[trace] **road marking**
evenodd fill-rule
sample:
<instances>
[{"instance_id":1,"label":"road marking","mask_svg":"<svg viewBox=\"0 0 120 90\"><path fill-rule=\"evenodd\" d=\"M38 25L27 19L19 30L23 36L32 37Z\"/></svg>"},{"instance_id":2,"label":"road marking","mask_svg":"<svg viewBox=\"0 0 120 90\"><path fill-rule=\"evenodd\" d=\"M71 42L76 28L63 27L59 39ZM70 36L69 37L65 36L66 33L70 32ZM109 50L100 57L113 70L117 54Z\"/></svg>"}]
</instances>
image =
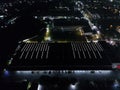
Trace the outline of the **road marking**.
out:
<instances>
[{"instance_id":1,"label":"road marking","mask_svg":"<svg viewBox=\"0 0 120 90\"><path fill-rule=\"evenodd\" d=\"M46 59L48 59L49 51L50 47L48 45L47 50Z\"/></svg>"},{"instance_id":2,"label":"road marking","mask_svg":"<svg viewBox=\"0 0 120 90\"><path fill-rule=\"evenodd\" d=\"M99 49L98 50L95 44L96 43L93 43L93 46L99 55L99 56L102 60L102 55L100 54Z\"/></svg>"},{"instance_id":3,"label":"road marking","mask_svg":"<svg viewBox=\"0 0 120 90\"><path fill-rule=\"evenodd\" d=\"M85 47L84 48L87 52L89 56L89 57L91 60L91 56L89 51L86 45L86 43L83 43Z\"/></svg>"},{"instance_id":4,"label":"road marking","mask_svg":"<svg viewBox=\"0 0 120 90\"><path fill-rule=\"evenodd\" d=\"M81 44L80 43L81 50L83 54L85 60L86 58L86 56L84 51L82 47L84 46Z\"/></svg>"},{"instance_id":5,"label":"road marking","mask_svg":"<svg viewBox=\"0 0 120 90\"><path fill-rule=\"evenodd\" d=\"M30 43L27 49L27 53L25 57L26 60L27 58L28 57L31 46L31 45Z\"/></svg>"},{"instance_id":6,"label":"road marking","mask_svg":"<svg viewBox=\"0 0 120 90\"><path fill-rule=\"evenodd\" d=\"M73 44L75 42L71 42L71 43L73 54L74 60L75 58L75 52Z\"/></svg>"},{"instance_id":7,"label":"road marking","mask_svg":"<svg viewBox=\"0 0 120 90\"><path fill-rule=\"evenodd\" d=\"M36 58L37 59L38 59L39 51L40 53L40 48L41 44L39 43L38 43L38 49L35 50L37 50L36 53L37 51Z\"/></svg>"},{"instance_id":8,"label":"road marking","mask_svg":"<svg viewBox=\"0 0 120 90\"><path fill-rule=\"evenodd\" d=\"M94 51L92 46L90 45L92 44L87 44L90 46L91 50L93 53L95 58L97 59L97 57Z\"/></svg>"},{"instance_id":9,"label":"road marking","mask_svg":"<svg viewBox=\"0 0 120 90\"><path fill-rule=\"evenodd\" d=\"M34 49L30 51L32 51L32 54L30 58L31 60L33 57L34 53L37 49L38 44L33 44L33 48L31 49Z\"/></svg>"},{"instance_id":10,"label":"road marking","mask_svg":"<svg viewBox=\"0 0 120 90\"><path fill-rule=\"evenodd\" d=\"M25 44L21 50L21 52L24 51L25 48L27 44Z\"/></svg>"},{"instance_id":11,"label":"road marking","mask_svg":"<svg viewBox=\"0 0 120 90\"><path fill-rule=\"evenodd\" d=\"M80 60L81 58L81 56L79 50L81 51L80 48L79 43L77 43L77 48L79 49L77 49Z\"/></svg>"},{"instance_id":12,"label":"road marking","mask_svg":"<svg viewBox=\"0 0 120 90\"><path fill-rule=\"evenodd\" d=\"M96 43L100 50L101 51L103 51L103 47L98 43Z\"/></svg>"}]
</instances>

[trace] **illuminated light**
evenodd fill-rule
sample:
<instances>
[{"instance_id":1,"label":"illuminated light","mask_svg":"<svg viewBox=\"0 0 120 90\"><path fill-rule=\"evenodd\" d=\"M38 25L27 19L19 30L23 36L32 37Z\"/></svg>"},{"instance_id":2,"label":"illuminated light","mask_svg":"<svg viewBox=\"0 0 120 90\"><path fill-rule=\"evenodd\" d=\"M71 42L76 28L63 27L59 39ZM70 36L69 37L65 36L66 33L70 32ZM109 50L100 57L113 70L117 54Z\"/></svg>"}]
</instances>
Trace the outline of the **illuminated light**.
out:
<instances>
[{"instance_id":1,"label":"illuminated light","mask_svg":"<svg viewBox=\"0 0 120 90\"><path fill-rule=\"evenodd\" d=\"M65 19L67 19L67 16L64 16Z\"/></svg>"},{"instance_id":2,"label":"illuminated light","mask_svg":"<svg viewBox=\"0 0 120 90\"><path fill-rule=\"evenodd\" d=\"M80 72L77 70L73 72L78 73Z\"/></svg>"},{"instance_id":3,"label":"illuminated light","mask_svg":"<svg viewBox=\"0 0 120 90\"><path fill-rule=\"evenodd\" d=\"M118 66L115 68L120 69L120 65L116 65Z\"/></svg>"},{"instance_id":4,"label":"illuminated light","mask_svg":"<svg viewBox=\"0 0 120 90\"><path fill-rule=\"evenodd\" d=\"M22 41L25 42L26 42L30 39L26 39L24 40Z\"/></svg>"},{"instance_id":5,"label":"illuminated light","mask_svg":"<svg viewBox=\"0 0 120 90\"><path fill-rule=\"evenodd\" d=\"M97 34L95 35L96 39L99 39L101 37Z\"/></svg>"},{"instance_id":6,"label":"illuminated light","mask_svg":"<svg viewBox=\"0 0 120 90\"><path fill-rule=\"evenodd\" d=\"M75 17L75 19L79 20L80 18L79 17Z\"/></svg>"},{"instance_id":7,"label":"illuminated light","mask_svg":"<svg viewBox=\"0 0 120 90\"><path fill-rule=\"evenodd\" d=\"M33 71L16 71L17 74L26 75L32 74L30 73Z\"/></svg>"},{"instance_id":8,"label":"illuminated light","mask_svg":"<svg viewBox=\"0 0 120 90\"><path fill-rule=\"evenodd\" d=\"M90 32L86 32L88 33L84 33L84 35L92 35L92 33Z\"/></svg>"},{"instance_id":9,"label":"illuminated light","mask_svg":"<svg viewBox=\"0 0 120 90\"><path fill-rule=\"evenodd\" d=\"M43 20L47 19L45 18L47 17L43 17Z\"/></svg>"},{"instance_id":10,"label":"illuminated light","mask_svg":"<svg viewBox=\"0 0 120 90\"><path fill-rule=\"evenodd\" d=\"M13 62L12 61L13 60L8 61L8 65L9 65Z\"/></svg>"},{"instance_id":11,"label":"illuminated light","mask_svg":"<svg viewBox=\"0 0 120 90\"><path fill-rule=\"evenodd\" d=\"M6 24L5 27L6 28L7 28Z\"/></svg>"},{"instance_id":12,"label":"illuminated light","mask_svg":"<svg viewBox=\"0 0 120 90\"><path fill-rule=\"evenodd\" d=\"M103 74L110 74L112 72L109 70L108 70L99 71Z\"/></svg>"},{"instance_id":13,"label":"illuminated light","mask_svg":"<svg viewBox=\"0 0 120 90\"><path fill-rule=\"evenodd\" d=\"M114 87L119 87L119 85L120 84L116 83L115 82Z\"/></svg>"},{"instance_id":14,"label":"illuminated light","mask_svg":"<svg viewBox=\"0 0 120 90\"><path fill-rule=\"evenodd\" d=\"M119 25L116 29L120 34L120 27Z\"/></svg>"},{"instance_id":15,"label":"illuminated light","mask_svg":"<svg viewBox=\"0 0 120 90\"><path fill-rule=\"evenodd\" d=\"M114 25L110 25L110 28L114 27L112 26Z\"/></svg>"},{"instance_id":16,"label":"illuminated light","mask_svg":"<svg viewBox=\"0 0 120 90\"><path fill-rule=\"evenodd\" d=\"M37 90L42 90L42 85L38 84Z\"/></svg>"},{"instance_id":17,"label":"illuminated light","mask_svg":"<svg viewBox=\"0 0 120 90\"><path fill-rule=\"evenodd\" d=\"M91 41L87 39L87 43L90 43Z\"/></svg>"},{"instance_id":18,"label":"illuminated light","mask_svg":"<svg viewBox=\"0 0 120 90\"><path fill-rule=\"evenodd\" d=\"M96 34L94 34L93 36L92 34L93 40L96 40L100 38L100 35Z\"/></svg>"},{"instance_id":19,"label":"illuminated light","mask_svg":"<svg viewBox=\"0 0 120 90\"><path fill-rule=\"evenodd\" d=\"M47 29L46 32L46 33L50 33L50 32L49 28L45 28Z\"/></svg>"},{"instance_id":20,"label":"illuminated light","mask_svg":"<svg viewBox=\"0 0 120 90\"><path fill-rule=\"evenodd\" d=\"M78 82L77 82L73 84L70 84L69 89L70 90L76 90L78 85Z\"/></svg>"},{"instance_id":21,"label":"illuminated light","mask_svg":"<svg viewBox=\"0 0 120 90\"><path fill-rule=\"evenodd\" d=\"M46 41L51 41L50 30L49 25L47 25L46 31L44 39Z\"/></svg>"},{"instance_id":22,"label":"illuminated light","mask_svg":"<svg viewBox=\"0 0 120 90\"><path fill-rule=\"evenodd\" d=\"M77 74L82 74L87 73L85 74L93 72L96 73L108 74L112 72L109 70L91 70L93 71L89 70L75 70L74 72Z\"/></svg>"},{"instance_id":23,"label":"illuminated light","mask_svg":"<svg viewBox=\"0 0 120 90\"><path fill-rule=\"evenodd\" d=\"M9 76L9 71L5 69L4 70L4 74L5 76Z\"/></svg>"},{"instance_id":24,"label":"illuminated light","mask_svg":"<svg viewBox=\"0 0 120 90\"><path fill-rule=\"evenodd\" d=\"M58 16L58 19L62 19L64 17L62 16Z\"/></svg>"},{"instance_id":25,"label":"illuminated light","mask_svg":"<svg viewBox=\"0 0 120 90\"><path fill-rule=\"evenodd\" d=\"M20 74L22 72L20 71L16 71L17 74Z\"/></svg>"},{"instance_id":26,"label":"illuminated light","mask_svg":"<svg viewBox=\"0 0 120 90\"><path fill-rule=\"evenodd\" d=\"M45 37L44 40L47 41L51 41L51 37Z\"/></svg>"},{"instance_id":27,"label":"illuminated light","mask_svg":"<svg viewBox=\"0 0 120 90\"><path fill-rule=\"evenodd\" d=\"M120 87L120 82L119 84L118 80L115 80L114 84L113 82L113 88L117 88Z\"/></svg>"},{"instance_id":28,"label":"illuminated light","mask_svg":"<svg viewBox=\"0 0 120 90\"><path fill-rule=\"evenodd\" d=\"M84 35L84 29L83 31L82 27L79 27L75 30L78 31L78 34L82 35L80 36Z\"/></svg>"},{"instance_id":29,"label":"illuminated light","mask_svg":"<svg viewBox=\"0 0 120 90\"><path fill-rule=\"evenodd\" d=\"M1 28L4 28L4 26L1 26Z\"/></svg>"},{"instance_id":30,"label":"illuminated light","mask_svg":"<svg viewBox=\"0 0 120 90\"><path fill-rule=\"evenodd\" d=\"M70 84L70 90L76 90L76 84L74 85L75 84Z\"/></svg>"},{"instance_id":31,"label":"illuminated light","mask_svg":"<svg viewBox=\"0 0 120 90\"><path fill-rule=\"evenodd\" d=\"M98 40L93 40L94 43L98 43Z\"/></svg>"},{"instance_id":32,"label":"illuminated light","mask_svg":"<svg viewBox=\"0 0 120 90\"><path fill-rule=\"evenodd\" d=\"M97 34L96 36L97 40L99 37Z\"/></svg>"},{"instance_id":33,"label":"illuminated light","mask_svg":"<svg viewBox=\"0 0 120 90\"><path fill-rule=\"evenodd\" d=\"M26 41L26 43L31 43L31 41Z\"/></svg>"},{"instance_id":34,"label":"illuminated light","mask_svg":"<svg viewBox=\"0 0 120 90\"><path fill-rule=\"evenodd\" d=\"M27 82L28 80L27 79L23 79L22 81Z\"/></svg>"},{"instance_id":35,"label":"illuminated light","mask_svg":"<svg viewBox=\"0 0 120 90\"><path fill-rule=\"evenodd\" d=\"M27 90L29 90L31 87L31 82L29 82L27 88Z\"/></svg>"},{"instance_id":36,"label":"illuminated light","mask_svg":"<svg viewBox=\"0 0 120 90\"><path fill-rule=\"evenodd\" d=\"M113 45L117 44L112 40L111 41L110 39L109 44Z\"/></svg>"},{"instance_id":37,"label":"illuminated light","mask_svg":"<svg viewBox=\"0 0 120 90\"><path fill-rule=\"evenodd\" d=\"M90 71L92 70L75 70L74 73L79 74L90 74L92 72L97 72L94 70Z\"/></svg>"},{"instance_id":38,"label":"illuminated light","mask_svg":"<svg viewBox=\"0 0 120 90\"><path fill-rule=\"evenodd\" d=\"M27 39L23 40L23 42L28 43L38 43L38 41L31 41L30 39Z\"/></svg>"}]
</instances>

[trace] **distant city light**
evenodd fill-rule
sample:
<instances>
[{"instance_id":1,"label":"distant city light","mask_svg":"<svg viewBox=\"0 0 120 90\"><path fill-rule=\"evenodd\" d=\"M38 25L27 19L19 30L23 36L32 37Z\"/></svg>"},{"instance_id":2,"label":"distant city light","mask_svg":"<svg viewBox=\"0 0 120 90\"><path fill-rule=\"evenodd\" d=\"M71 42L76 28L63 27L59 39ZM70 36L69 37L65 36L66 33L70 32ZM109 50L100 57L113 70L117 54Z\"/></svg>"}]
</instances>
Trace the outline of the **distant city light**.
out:
<instances>
[{"instance_id":1,"label":"distant city light","mask_svg":"<svg viewBox=\"0 0 120 90\"><path fill-rule=\"evenodd\" d=\"M33 17L36 19L39 17L35 16Z\"/></svg>"},{"instance_id":2,"label":"distant city light","mask_svg":"<svg viewBox=\"0 0 120 90\"><path fill-rule=\"evenodd\" d=\"M27 75L31 74L32 71L16 71L16 74Z\"/></svg>"},{"instance_id":3,"label":"distant city light","mask_svg":"<svg viewBox=\"0 0 120 90\"><path fill-rule=\"evenodd\" d=\"M88 74L92 71L90 70L75 70L74 72L77 74ZM96 73L108 74L112 72L109 70L94 70L95 74Z\"/></svg>"},{"instance_id":4,"label":"distant city light","mask_svg":"<svg viewBox=\"0 0 120 90\"><path fill-rule=\"evenodd\" d=\"M100 31L97 31L97 34L101 34Z\"/></svg>"},{"instance_id":5,"label":"distant city light","mask_svg":"<svg viewBox=\"0 0 120 90\"><path fill-rule=\"evenodd\" d=\"M116 46L116 42L112 40L111 41L110 39L109 44L114 46L115 44Z\"/></svg>"},{"instance_id":6,"label":"distant city light","mask_svg":"<svg viewBox=\"0 0 120 90\"><path fill-rule=\"evenodd\" d=\"M110 2L113 2L113 0L110 0Z\"/></svg>"},{"instance_id":7,"label":"distant city light","mask_svg":"<svg viewBox=\"0 0 120 90\"><path fill-rule=\"evenodd\" d=\"M9 10L5 9L6 12Z\"/></svg>"},{"instance_id":8,"label":"distant city light","mask_svg":"<svg viewBox=\"0 0 120 90\"><path fill-rule=\"evenodd\" d=\"M0 15L0 18L4 18L4 15Z\"/></svg>"},{"instance_id":9,"label":"distant city light","mask_svg":"<svg viewBox=\"0 0 120 90\"><path fill-rule=\"evenodd\" d=\"M97 28L94 24L92 27L92 30L96 30Z\"/></svg>"}]
</instances>

